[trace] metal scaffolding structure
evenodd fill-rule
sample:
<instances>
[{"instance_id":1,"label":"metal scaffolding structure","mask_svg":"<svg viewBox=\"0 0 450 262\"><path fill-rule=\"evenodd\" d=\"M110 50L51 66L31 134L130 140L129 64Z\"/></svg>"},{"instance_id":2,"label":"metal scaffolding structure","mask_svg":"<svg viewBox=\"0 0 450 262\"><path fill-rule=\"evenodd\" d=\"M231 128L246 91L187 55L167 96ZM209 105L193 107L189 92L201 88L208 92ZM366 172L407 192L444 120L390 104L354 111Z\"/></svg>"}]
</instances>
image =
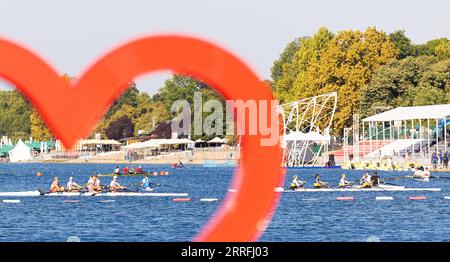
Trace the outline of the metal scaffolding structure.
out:
<instances>
[{"instance_id":1,"label":"metal scaffolding structure","mask_svg":"<svg viewBox=\"0 0 450 262\"><path fill-rule=\"evenodd\" d=\"M276 107L277 112L282 116L281 118L283 122L282 131L283 165L295 167L309 165L316 165L320 156L323 155L324 164L327 160L328 145L330 142L330 130L336 109L337 103L337 93L333 92L280 105Z\"/></svg>"}]
</instances>

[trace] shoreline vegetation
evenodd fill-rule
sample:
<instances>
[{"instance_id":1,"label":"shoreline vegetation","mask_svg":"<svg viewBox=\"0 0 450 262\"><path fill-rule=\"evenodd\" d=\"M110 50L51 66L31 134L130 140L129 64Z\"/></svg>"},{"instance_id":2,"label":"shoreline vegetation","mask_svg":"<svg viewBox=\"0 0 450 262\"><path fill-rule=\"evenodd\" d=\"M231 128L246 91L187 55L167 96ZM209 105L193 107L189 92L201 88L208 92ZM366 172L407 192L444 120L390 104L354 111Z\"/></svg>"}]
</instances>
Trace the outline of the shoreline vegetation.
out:
<instances>
[{"instance_id":1,"label":"shoreline vegetation","mask_svg":"<svg viewBox=\"0 0 450 262\"><path fill-rule=\"evenodd\" d=\"M450 103L450 40L446 37L431 40L423 44L415 44L406 36L404 31L396 31L389 34L374 27L369 27L365 31L351 30L332 32L325 28L320 28L315 35L299 37L290 42L275 61L271 70L271 79L265 80L281 104L330 92L337 92L338 96L337 110L331 128L332 142L331 151L341 149L344 128L352 126L354 114L364 117L402 106L418 106ZM133 81L128 82L129 88L114 102L94 129L90 138L115 140L121 142L122 146L151 139L162 139L173 138L173 133L170 127L170 120L176 118L179 112L172 112L171 108L176 100L187 100L192 106L195 92L200 92L202 97L202 106L211 99L219 100L226 108L224 99L205 83L187 76L174 74L172 78L166 81L156 94L152 95L139 91ZM8 149L20 139L24 141L55 141L54 137L48 129L37 112L22 94L15 91L0 91L0 136L9 138L11 142L1 145L3 159L8 156ZM84 158L74 159L43 159L38 153L37 161L72 162L96 162L128 163L125 157L121 159ZM145 163L170 163L175 160L168 155L138 161ZM209 157L205 154L199 157L193 156L184 158L186 163L220 159L220 157ZM238 145L238 137L230 135L222 136L230 147ZM192 141L199 140L208 141L217 136L204 134L189 137ZM61 77L68 82L76 79L66 74ZM214 112L202 114L202 121L206 118ZM228 119L224 118L224 128ZM173 148L176 152L182 148ZM236 157L238 151L233 151ZM176 158L184 159L182 155ZM180 138L188 137L184 134Z\"/></svg>"}]
</instances>

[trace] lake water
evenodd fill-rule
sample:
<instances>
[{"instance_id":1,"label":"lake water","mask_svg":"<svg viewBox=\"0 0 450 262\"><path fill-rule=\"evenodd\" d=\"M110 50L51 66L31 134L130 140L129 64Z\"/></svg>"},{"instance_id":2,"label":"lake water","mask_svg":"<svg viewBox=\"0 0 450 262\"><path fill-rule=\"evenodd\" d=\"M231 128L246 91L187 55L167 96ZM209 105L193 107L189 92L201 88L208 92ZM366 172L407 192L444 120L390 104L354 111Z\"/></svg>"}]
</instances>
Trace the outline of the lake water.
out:
<instances>
[{"instance_id":1,"label":"lake water","mask_svg":"<svg viewBox=\"0 0 450 262\"><path fill-rule=\"evenodd\" d=\"M0 241L65 241L69 238L83 241L189 241L211 217L222 202L220 201L226 195L232 175L233 168L207 168L200 165L187 165L182 169L173 169L168 165L143 165L144 169L150 171L170 171L169 176L160 176L153 178L153 182L163 185L154 192L187 192L193 201L185 203L172 203L171 198L123 197L0 197L0 199L20 199L21 203L15 204L0 203ZM284 193L269 227L262 236L260 241L450 241L450 200L445 200L444 196L450 195L450 179L436 179L427 183L406 179L399 179L392 182L409 187L442 187L442 192L356 192ZM80 183L86 183L88 176L94 173L110 173L116 165L110 164L8 164L0 164L0 191L25 191L48 188L54 176L59 176L64 185L71 175ZM292 175L297 174L311 185L316 170L288 170L287 179L291 179ZM320 170L323 180L333 182L338 180L343 170ZM139 182L142 178L128 177L121 177L120 182L125 185ZM362 175L362 171L348 171L348 180L357 180ZM409 175L409 172L380 172L382 177ZM355 196L355 201L335 201L338 196ZM394 201L375 201L376 196L394 196ZM409 196L428 196L428 199L420 201L407 200ZM200 202L199 198L220 198L218 202ZM111 177L100 177L102 184L109 184ZM79 203L63 203L68 199L78 199ZM103 203L99 201L109 199L116 202ZM35 176L38 171L44 174L40 177ZM450 174L437 174L450 177Z\"/></svg>"}]
</instances>

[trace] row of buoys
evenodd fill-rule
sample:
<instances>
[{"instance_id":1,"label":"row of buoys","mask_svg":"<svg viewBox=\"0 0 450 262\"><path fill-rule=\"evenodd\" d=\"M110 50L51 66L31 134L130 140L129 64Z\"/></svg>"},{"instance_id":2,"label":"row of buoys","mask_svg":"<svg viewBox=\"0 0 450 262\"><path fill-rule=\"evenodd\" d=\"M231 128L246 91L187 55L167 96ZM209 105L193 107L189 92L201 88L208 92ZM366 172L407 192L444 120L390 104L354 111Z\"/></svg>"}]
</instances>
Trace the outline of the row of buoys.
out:
<instances>
[{"instance_id":1,"label":"row of buoys","mask_svg":"<svg viewBox=\"0 0 450 262\"><path fill-rule=\"evenodd\" d=\"M161 176L165 176L169 175L169 172L167 171L160 171L159 174ZM153 172L156 173L158 172Z\"/></svg>"},{"instance_id":2,"label":"row of buoys","mask_svg":"<svg viewBox=\"0 0 450 262\"><path fill-rule=\"evenodd\" d=\"M10 200L6 199L1 202L6 203L19 203L22 201L20 200Z\"/></svg>"},{"instance_id":3,"label":"row of buoys","mask_svg":"<svg viewBox=\"0 0 450 262\"><path fill-rule=\"evenodd\" d=\"M174 198L173 197L172 202L189 202L193 199L189 198ZM217 198L202 198L198 201L203 202L214 202L220 200Z\"/></svg>"}]
</instances>

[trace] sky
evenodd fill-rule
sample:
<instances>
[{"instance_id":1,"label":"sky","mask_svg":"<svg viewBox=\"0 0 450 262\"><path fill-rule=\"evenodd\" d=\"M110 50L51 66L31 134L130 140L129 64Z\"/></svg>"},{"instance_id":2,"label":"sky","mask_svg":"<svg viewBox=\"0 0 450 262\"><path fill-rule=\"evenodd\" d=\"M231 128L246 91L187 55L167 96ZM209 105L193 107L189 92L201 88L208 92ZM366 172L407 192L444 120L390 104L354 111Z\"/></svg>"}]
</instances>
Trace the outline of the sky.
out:
<instances>
[{"instance_id":1,"label":"sky","mask_svg":"<svg viewBox=\"0 0 450 262\"><path fill-rule=\"evenodd\" d=\"M162 1L134 0L119 1L111 0L41 0L37 1L19 0L0 0L0 37L15 41L36 52L61 73L65 73L76 77L104 53L128 41L139 37L164 33L176 33L187 34L209 40L237 54L259 74L261 78L270 79L270 67L288 43L299 36L313 35L320 27L324 26L335 32L348 29L363 30L372 25L388 33L401 29L406 31L407 36L415 43L423 43L429 40L442 37L450 37L450 1L442 0L419 1L413 0L376 0L371 1L355 0L330 1L320 0L309 1L281 0L228 0L224 1L200 0L166 0ZM144 76L136 80L138 89L153 94L163 85L164 80L170 78L170 71ZM8 83L0 81L0 89L10 88Z\"/></svg>"}]
</instances>

